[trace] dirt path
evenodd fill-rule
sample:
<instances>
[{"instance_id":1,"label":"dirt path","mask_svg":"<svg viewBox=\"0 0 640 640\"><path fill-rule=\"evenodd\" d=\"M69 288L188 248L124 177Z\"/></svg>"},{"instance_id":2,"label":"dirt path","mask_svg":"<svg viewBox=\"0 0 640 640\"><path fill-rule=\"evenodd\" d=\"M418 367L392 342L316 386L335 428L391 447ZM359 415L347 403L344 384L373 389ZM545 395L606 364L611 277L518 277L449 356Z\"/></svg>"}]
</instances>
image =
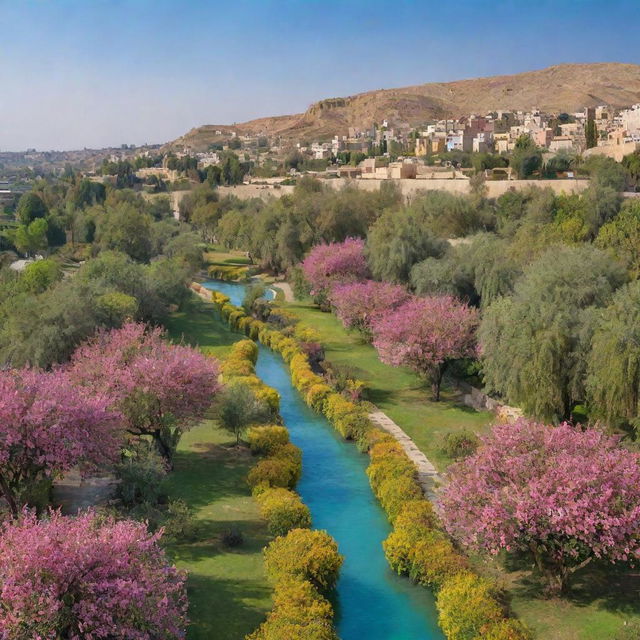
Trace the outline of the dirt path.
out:
<instances>
[{"instance_id":1,"label":"dirt path","mask_svg":"<svg viewBox=\"0 0 640 640\"><path fill-rule=\"evenodd\" d=\"M285 298L285 302L294 302L294 296L293 291L289 283L284 281L280 282L272 282L273 286L278 288L282 290Z\"/></svg>"},{"instance_id":2,"label":"dirt path","mask_svg":"<svg viewBox=\"0 0 640 640\"><path fill-rule=\"evenodd\" d=\"M418 480L427 498L433 501L436 497L435 490L441 482L441 478L433 464L427 458L418 448L410 437L392 420L382 411L378 410L369 414L370 419L378 426L391 434L399 443L409 458L417 468L418 474Z\"/></svg>"}]
</instances>

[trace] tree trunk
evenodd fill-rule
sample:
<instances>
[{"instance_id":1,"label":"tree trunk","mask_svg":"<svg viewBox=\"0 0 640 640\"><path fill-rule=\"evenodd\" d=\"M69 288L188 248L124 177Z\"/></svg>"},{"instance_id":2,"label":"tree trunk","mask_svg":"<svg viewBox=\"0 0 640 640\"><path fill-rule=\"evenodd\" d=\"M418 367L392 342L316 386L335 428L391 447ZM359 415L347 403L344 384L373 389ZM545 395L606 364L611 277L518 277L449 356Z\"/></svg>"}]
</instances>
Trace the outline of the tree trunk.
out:
<instances>
[{"instance_id":1,"label":"tree trunk","mask_svg":"<svg viewBox=\"0 0 640 640\"><path fill-rule=\"evenodd\" d=\"M436 402L440 401L440 395L441 385L444 373L444 365L440 365L442 366L435 367L431 377L432 383L432 390L433 398Z\"/></svg>"},{"instance_id":2,"label":"tree trunk","mask_svg":"<svg viewBox=\"0 0 640 640\"><path fill-rule=\"evenodd\" d=\"M4 496L9 506L11 512L14 518L17 518L19 514L18 506L13 493L7 483L6 480L2 474L0 474L0 490Z\"/></svg>"},{"instance_id":3,"label":"tree trunk","mask_svg":"<svg viewBox=\"0 0 640 640\"><path fill-rule=\"evenodd\" d=\"M169 470L173 471L173 460L172 451L170 447L164 440L159 429L153 432L153 438L155 442L159 452L164 459L168 466Z\"/></svg>"}]
</instances>

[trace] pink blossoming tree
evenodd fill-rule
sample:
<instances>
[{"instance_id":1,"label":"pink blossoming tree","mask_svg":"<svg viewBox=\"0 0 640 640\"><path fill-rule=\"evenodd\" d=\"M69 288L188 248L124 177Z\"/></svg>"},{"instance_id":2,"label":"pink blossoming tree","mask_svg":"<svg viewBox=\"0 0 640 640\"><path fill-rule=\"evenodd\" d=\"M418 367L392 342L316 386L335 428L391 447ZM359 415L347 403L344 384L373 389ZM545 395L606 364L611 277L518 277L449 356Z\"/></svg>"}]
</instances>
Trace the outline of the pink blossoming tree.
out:
<instances>
[{"instance_id":1,"label":"pink blossoming tree","mask_svg":"<svg viewBox=\"0 0 640 640\"><path fill-rule=\"evenodd\" d=\"M441 496L440 509L447 531L457 539L474 548L496 554L502 549L531 553L541 574L547 578L550 589L556 593L564 591L572 574L596 557L614 562L636 560L640 551L640 455L621 448L616 439L592 428L583 430L566 423L550 426L522 419L513 424L497 425L474 455L450 467L449 480Z\"/></svg>"},{"instance_id":2,"label":"pink blossoming tree","mask_svg":"<svg viewBox=\"0 0 640 640\"><path fill-rule=\"evenodd\" d=\"M174 345L165 340L160 329L151 329L140 323L129 323L118 329L100 333L75 351L67 368L74 381L88 388L102 390L113 399L113 406L123 414L127 431L134 436L151 436L167 462L171 464L172 456L181 434L202 419L220 385L218 381L219 368L216 361L187 346Z\"/></svg>"},{"instance_id":3,"label":"pink blossoming tree","mask_svg":"<svg viewBox=\"0 0 640 640\"><path fill-rule=\"evenodd\" d=\"M48 519L40 520L26 511L19 519L5 523L0 532L0 637L10 640L29 638L44 640L57 640L61 638L72 640L179 640L185 637L187 603L184 576L168 563L164 553L158 544L159 534L149 535L145 524L129 521L116 521L100 519L90 512L71 519L53 511Z\"/></svg>"},{"instance_id":4,"label":"pink blossoming tree","mask_svg":"<svg viewBox=\"0 0 640 640\"><path fill-rule=\"evenodd\" d=\"M410 295L404 287L395 284L370 280L361 282L347 283L335 285L330 291L329 300L334 307L338 317L346 328L354 328L370 340L373 323L383 315L395 309L409 299Z\"/></svg>"},{"instance_id":5,"label":"pink blossoming tree","mask_svg":"<svg viewBox=\"0 0 640 640\"><path fill-rule=\"evenodd\" d=\"M475 335L478 322L478 312L451 296L437 296L421 298L415 297L390 312L379 317L373 324L374 344L382 361L395 366L407 366L428 379L431 383L435 400L439 400L441 383L446 367L453 360L473 356L477 353Z\"/></svg>"},{"instance_id":6,"label":"pink blossoming tree","mask_svg":"<svg viewBox=\"0 0 640 640\"><path fill-rule=\"evenodd\" d=\"M24 492L36 482L78 466L88 469L116 462L123 440L119 417L110 407L110 398L98 388L94 391L75 387L64 372L58 371L47 373L29 369L0 371L0 490L15 517L24 501Z\"/></svg>"},{"instance_id":7,"label":"pink blossoming tree","mask_svg":"<svg viewBox=\"0 0 640 640\"><path fill-rule=\"evenodd\" d=\"M344 242L338 243L321 244L313 247L301 265L305 277L311 286L311 293L322 306L326 306L326 298L331 287L336 284L361 281L371 276L364 252L364 243L363 239L348 238Z\"/></svg>"}]
</instances>

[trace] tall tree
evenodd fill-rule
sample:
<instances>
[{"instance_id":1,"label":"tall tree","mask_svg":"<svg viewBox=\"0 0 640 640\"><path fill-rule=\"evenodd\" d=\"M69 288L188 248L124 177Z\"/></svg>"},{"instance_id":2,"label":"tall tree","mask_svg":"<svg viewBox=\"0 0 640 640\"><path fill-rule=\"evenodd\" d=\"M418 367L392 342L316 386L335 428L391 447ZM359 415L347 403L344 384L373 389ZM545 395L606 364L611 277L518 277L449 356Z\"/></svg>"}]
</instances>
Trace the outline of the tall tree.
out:
<instances>
[{"instance_id":1,"label":"tall tree","mask_svg":"<svg viewBox=\"0 0 640 640\"><path fill-rule=\"evenodd\" d=\"M595 413L604 417L612 426L619 427L631 426L638 430L640 426L640 281L635 281L619 289L614 296L611 304L602 312L594 334L588 361L587 387L589 402Z\"/></svg>"},{"instance_id":2,"label":"tall tree","mask_svg":"<svg viewBox=\"0 0 640 640\"><path fill-rule=\"evenodd\" d=\"M513 296L497 300L484 311L479 333L485 383L488 389L501 394L506 400L519 406L528 414L544 420L559 420L569 418L574 405L585 398L584 382L587 358L595 311L609 304L614 291L626 280L623 269L604 252L589 246L579 247L560 247L549 249L530 265L516 284Z\"/></svg>"}]
</instances>

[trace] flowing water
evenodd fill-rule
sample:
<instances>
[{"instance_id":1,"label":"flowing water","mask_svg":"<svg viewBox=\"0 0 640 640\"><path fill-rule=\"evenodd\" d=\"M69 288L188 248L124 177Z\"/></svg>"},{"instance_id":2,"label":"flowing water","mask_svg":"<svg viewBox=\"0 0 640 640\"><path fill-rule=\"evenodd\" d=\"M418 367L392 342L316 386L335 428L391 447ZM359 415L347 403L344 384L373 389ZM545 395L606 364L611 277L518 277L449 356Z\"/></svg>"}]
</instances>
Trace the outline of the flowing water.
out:
<instances>
[{"instance_id":1,"label":"flowing water","mask_svg":"<svg viewBox=\"0 0 640 640\"><path fill-rule=\"evenodd\" d=\"M265 383L277 389L281 397L281 414L290 433L291 441L302 450L303 470L301 479L296 489L311 510L313 528L327 530L337 542L344 561L334 599L338 634L344 640L441 640L443 636L436 623L437 616L431 594L427 589L411 584L409 580L392 573L383 554L382 543L391 530L385 514L371 491L365 471L369 458L358 451L354 445L344 441L323 416L317 414L307 407L291 383L288 369L281 357L260 345L256 372ZM218 290L230 297L232 304L241 305L245 288L242 284L217 282L204 283L206 287Z\"/></svg>"}]
</instances>

